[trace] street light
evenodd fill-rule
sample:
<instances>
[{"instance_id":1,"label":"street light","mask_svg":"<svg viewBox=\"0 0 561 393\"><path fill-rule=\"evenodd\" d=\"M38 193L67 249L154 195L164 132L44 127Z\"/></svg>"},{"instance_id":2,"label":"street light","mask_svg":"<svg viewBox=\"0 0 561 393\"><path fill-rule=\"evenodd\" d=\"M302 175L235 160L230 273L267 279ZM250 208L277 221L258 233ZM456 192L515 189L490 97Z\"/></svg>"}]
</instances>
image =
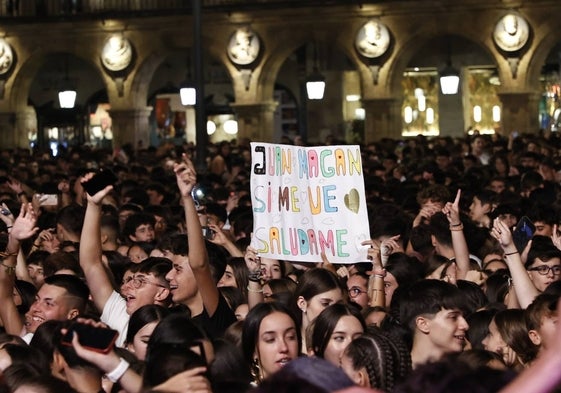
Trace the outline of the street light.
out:
<instances>
[{"instance_id":1,"label":"street light","mask_svg":"<svg viewBox=\"0 0 561 393\"><path fill-rule=\"evenodd\" d=\"M325 78L319 71L317 67L314 67L312 74L307 77L306 88L308 99L313 100L319 100L323 99L325 88L326 83L325 82Z\"/></svg>"},{"instance_id":2,"label":"street light","mask_svg":"<svg viewBox=\"0 0 561 393\"><path fill-rule=\"evenodd\" d=\"M313 44L313 50L314 62L312 74L309 75L306 79L306 89L307 95L309 100L319 100L323 99L325 88L325 77L319 72L318 61L318 51L315 41Z\"/></svg>"},{"instance_id":3,"label":"street light","mask_svg":"<svg viewBox=\"0 0 561 393\"><path fill-rule=\"evenodd\" d=\"M453 95L458 93L459 87L459 83L460 79L458 70L452 67L450 59L446 66L440 73L440 85L442 94L447 95Z\"/></svg>"},{"instance_id":4,"label":"street light","mask_svg":"<svg viewBox=\"0 0 561 393\"><path fill-rule=\"evenodd\" d=\"M60 91L58 93L59 102L60 108L70 109L74 108L76 99L77 93L70 81L68 74L68 58L66 58L65 67L65 76L62 82Z\"/></svg>"}]
</instances>

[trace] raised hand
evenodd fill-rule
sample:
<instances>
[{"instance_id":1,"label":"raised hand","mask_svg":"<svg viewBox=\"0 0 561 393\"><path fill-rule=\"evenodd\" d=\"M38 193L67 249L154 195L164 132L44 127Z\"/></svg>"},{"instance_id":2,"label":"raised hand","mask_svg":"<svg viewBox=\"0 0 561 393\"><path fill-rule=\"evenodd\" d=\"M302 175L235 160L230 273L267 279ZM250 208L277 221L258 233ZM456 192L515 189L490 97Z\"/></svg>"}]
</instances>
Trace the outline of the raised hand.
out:
<instances>
[{"instance_id":1,"label":"raised hand","mask_svg":"<svg viewBox=\"0 0 561 393\"><path fill-rule=\"evenodd\" d=\"M244 255L244 259L246 263L246 265L251 272L256 271L261 269L260 260L259 256L257 255L257 251L254 247L248 246Z\"/></svg>"},{"instance_id":2,"label":"raised hand","mask_svg":"<svg viewBox=\"0 0 561 393\"><path fill-rule=\"evenodd\" d=\"M97 205L100 205L103 199L112 191L114 186L110 185L93 195L89 195L84 188L84 192L86 196L88 202L91 202ZM90 173L86 173L80 180L81 185L82 184L90 180L95 174L96 173L91 172Z\"/></svg>"},{"instance_id":3,"label":"raised hand","mask_svg":"<svg viewBox=\"0 0 561 393\"><path fill-rule=\"evenodd\" d=\"M21 205L20 213L14 222L12 229L10 233L10 237L19 241L24 240L33 236L39 229L36 225L37 218L34 210L31 203L27 203Z\"/></svg>"},{"instance_id":4,"label":"raised hand","mask_svg":"<svg viewBox=\"0 0 561 393\"><path fill-rule=\"evenodd\" d=\"M512 235L510 230L506 224L497 217L493 222L493 226L491 230L491 234L494 238L498 240L502 247L505 249L513 244Z\"/></svg>"},{"instance_id":5,"label":"raised hand","mask_svg":"<svg viewBox=\"0 0 561 393\"><path fill-rule=\"evenodd\" d=\"M176 176L177 183L182 197L189 197L193 188L196 183L197 175L193 164L186 154L182 154L182 162L174 164L173 169Z\"/></svg>"},{"instance_id":6,"label":"raised hand","mask_svg":"<svg viewBox=\"0 0 561 393\"><path fill-rule=\"evenodd\" d=\"M460 217L460 211L459 206L461 195L461 189L458 189L455 199L453 203L447 202L442 211L446 216L448 220L451 225L457 225L461 224Z\"/></svg>"}]
</instances>

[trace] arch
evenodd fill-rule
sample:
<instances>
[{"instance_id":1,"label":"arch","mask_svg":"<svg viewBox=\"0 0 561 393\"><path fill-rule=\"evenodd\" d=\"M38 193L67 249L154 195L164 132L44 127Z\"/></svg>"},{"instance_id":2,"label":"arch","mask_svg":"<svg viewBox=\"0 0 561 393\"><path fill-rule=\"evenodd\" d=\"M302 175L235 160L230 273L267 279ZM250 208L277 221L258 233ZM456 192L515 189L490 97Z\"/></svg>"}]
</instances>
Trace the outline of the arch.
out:
<instances>
[{"instance_id":1,"label":"arch","mask_svg":"<svg viewBox=\"0 0 561 393\"><path fill-rule=\"evenodd\" d=\"M155 73L158 68L172 52L156 50L144 57L144 61L139 65L132 79L129 94L128 94L131 99L130 105L131 103L134 108L142 108L146 107L146 103L148 98L150 82L153 78Z\"/></svg>"},{"instance_id":2,"label":"arch","mask_svg":"<svg viewBox=\"0 0 561 393\"><path fill-rule=\"evenodd\" d=\"M91 57L87 51L75 51L68 48L60 48L56 51L48 50L39 50L35 51L28 57L21 60L21 65L15 74L10 91L10 97L8 97L8 110L12 111L16 111L27 106L28 99L31 86L43 64L45 59L49 56L60 54L76 57L88 65L90 69L97 71L99 78L106 89L106 77L99 65L91 61Z\"/></svg>"},{"instance_id":3,"label":"arch","mask_svg":"<svg viewBox=\"0 0 561 393\"><path fill-rule=\"evenodd\" d=\"M561 33L559 33L558 24L558 20L554 19L553 15L550 15L550 19L548 22L538 25L540 27L534 30L534 39L536 43L535 49L527 54L529 57L525 81L525 86L538 86L542 68L548 56L553 48L561 42ZM537 24L532 24L533 29Z\"/></svg>"}]
</instances>

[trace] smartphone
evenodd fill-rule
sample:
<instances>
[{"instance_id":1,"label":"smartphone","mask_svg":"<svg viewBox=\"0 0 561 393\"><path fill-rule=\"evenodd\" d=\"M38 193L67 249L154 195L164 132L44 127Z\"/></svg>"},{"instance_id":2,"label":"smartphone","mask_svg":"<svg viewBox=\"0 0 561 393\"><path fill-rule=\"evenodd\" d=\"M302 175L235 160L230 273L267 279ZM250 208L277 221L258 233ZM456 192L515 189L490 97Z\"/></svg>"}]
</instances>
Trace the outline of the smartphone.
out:
<instances>
[{"instance_id":1,"label":"smartphone","mask_svg":"<svg viewBox=\"0 0 561 393\"><path fill-rule=\"evenodd\" d=\"M91 179L87 181L82 183L83 187L90 196L92 196L106 187L110 185L114 185L117 181L116 175L110 170L104 169L94 175Z\"/></svg>"},{"instance_id":2,"label":"smartphone","mask_svg":"<svg viewBox=\"0 0 561 393\"><path fill-rule=\"evenodd\" d=\"M61 344L71 346L74 333L75 331L78 335L79 341L82 346L90 350L101 353L108 353L114 346L119 333L115 330L106 328L97 327L87 324L76 322L69 327L67 333L61 338Z\"/></svg>"},{"instance_id":3,"label":"smartphone","mask_svg":"<svg viewBox=\"0 0 561 393\"><path fill-rule=\"evenodd\" d=\"M42 206L57 206L58 204L58 195L56 194L38 194L39 205Z\"/></svg>"},{"instance_id":4,"label":"smartphone","mask_svg":"<svg viewBox=\"0 0 561 393\"><path fill-rule=\"evenodd\" d=\"M517 250L521 253L525 248L529 241L533 236L535 232L535 226L527 216L523 216L519 221L513 231L513 241L515 245Z\"/></svg>"},{"instance_id":5,"label":"smartphone","mask_svg":"<svg viewBox=\"0 0 561 393\"><path fill-rule=\"evenodd\" d=\"M202 233L204 238L208 240L212 240L214 237L214 231L207 226L203 226L202 229Z\"/></svg>"}]
</instances>

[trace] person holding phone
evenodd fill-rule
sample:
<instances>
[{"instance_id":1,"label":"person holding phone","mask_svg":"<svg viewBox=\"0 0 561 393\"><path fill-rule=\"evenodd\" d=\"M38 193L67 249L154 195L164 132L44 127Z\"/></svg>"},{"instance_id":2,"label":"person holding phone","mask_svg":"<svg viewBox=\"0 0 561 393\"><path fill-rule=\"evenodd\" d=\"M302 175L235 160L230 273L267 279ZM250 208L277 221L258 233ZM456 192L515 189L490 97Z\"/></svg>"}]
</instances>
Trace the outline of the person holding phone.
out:
<instances>
[{"instance_id":1,"label":"person holding phone","mask_svg":"<svg viewBox=\"0 0 561 393\"><path fill-rule=\"evenodd\" d=\"M87 193L87 204L83 227L80 240L79 259L87 281L90 286L94 303L101 313L101 321L120 332L117 343L118 347L124 345L130 316L133 312L144 305L151 304L157 304L167 307L170 301L170 289L165 277L171 267L171 262L165 258L149 258L134 266L132 271L129 271L129 278L121 287L121 293L115 291L102 261L102 253L100 227L102 211L101 206L103 200L111 191L114 186L110 185L92 195ZM88 173L83 179L85 183L94 175Z\"/></svg>"}]
</instances>

